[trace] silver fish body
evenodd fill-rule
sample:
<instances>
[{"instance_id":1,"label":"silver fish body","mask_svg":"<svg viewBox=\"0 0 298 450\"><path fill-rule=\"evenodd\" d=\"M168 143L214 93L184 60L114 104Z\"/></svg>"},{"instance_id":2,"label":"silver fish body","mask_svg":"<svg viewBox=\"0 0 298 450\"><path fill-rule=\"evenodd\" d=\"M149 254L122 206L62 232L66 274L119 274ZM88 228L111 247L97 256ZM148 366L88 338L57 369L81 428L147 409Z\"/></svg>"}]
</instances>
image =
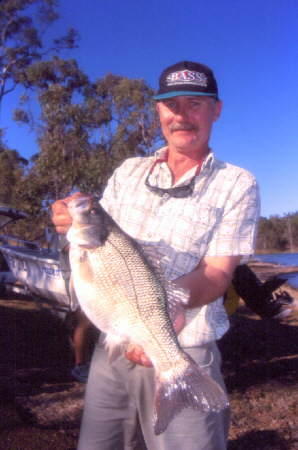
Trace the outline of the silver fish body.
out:
<instances>
[{"instance_id":1,"label":"silver fish body","mask_svg":"<svg viewBox=\"0 0 298 450\"><path fill-rule=\"evenodd\" d=\"M129 345L135 343L141 345L153 363L156 373L156 388L154 404L154 434L159 434L166 430L169 423L183 408L188 407L198 411L217 411L229 405L226 396L220 387L202 370L194 362L180 346L167 311L167 294L161 277L138 243L126 234L104 210L100 205L96 204L87 196L74 199L69 205L69 210L73 218L73 224L67 236L71 244L70 259L74 289L81 306L87 316L99 329L107 334L106 341L114 357L125 351Z\"/></svg>"}]
</instances>

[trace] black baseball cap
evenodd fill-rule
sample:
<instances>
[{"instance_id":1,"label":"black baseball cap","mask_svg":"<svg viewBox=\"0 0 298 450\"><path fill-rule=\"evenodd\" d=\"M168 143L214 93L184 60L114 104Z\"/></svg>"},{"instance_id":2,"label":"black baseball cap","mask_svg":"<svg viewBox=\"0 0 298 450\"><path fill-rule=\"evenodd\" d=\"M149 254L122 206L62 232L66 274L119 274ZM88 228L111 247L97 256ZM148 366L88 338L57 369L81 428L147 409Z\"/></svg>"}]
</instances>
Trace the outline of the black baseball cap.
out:
<instances>
[{"instance_id":1,"label":"black baseball cap","mask_svg":"<svg viewBox=\"0 0 298 450\"><path fill-rule=\"evenodd\" d=\"M178 96L192 95L212 97L218 99L218 90L217 83L214 77L212 70L208 67L202 64L188 61L181 61L165 69L162 73L159 79L159 89L157 93L153 98L156 100L160 100Z\"/></svg>"}]
</instances>

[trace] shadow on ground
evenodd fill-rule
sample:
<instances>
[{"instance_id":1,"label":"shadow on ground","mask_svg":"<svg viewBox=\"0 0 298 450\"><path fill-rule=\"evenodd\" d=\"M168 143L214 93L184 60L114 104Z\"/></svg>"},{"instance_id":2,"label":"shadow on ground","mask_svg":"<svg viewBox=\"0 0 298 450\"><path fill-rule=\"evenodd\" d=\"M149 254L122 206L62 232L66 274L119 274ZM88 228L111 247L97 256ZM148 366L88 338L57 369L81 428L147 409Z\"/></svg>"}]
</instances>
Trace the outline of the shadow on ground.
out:
<instances>
[{"instance_id":1,"label":"shadow on ground","mask_svg":"<svg viewBox=\"0 0 298 450\"><path fill-rule=\"evenodd\" d=\"M29 449L75 449L76 445L83 402L83 398L85 386L74 382L70 375L70 370L73 364L73 354L68 330L61 320L54 317L48 312L26 309L28 305L24 301L24 309L18 309L6 306L0 306L0 399L0 448L8 450Z\"/></svg>"},{"instance_id":2,"label":"shadow on ground","mask_svg":"<svg viewBox=\"0 0 298 450\"><path fill-rule=\"evenodd\" d=\"M231 317L231 328L226 334L218 343L223 359L223 363L222 368L227 389L230 394L236 389L243 392L251 386L256 386L265 383L269 380L275 380L284 385L291 384L297 381L298 365L298 336L297 317L288 317L285 321L272 320L260 320L254 316L247 308L243 307L238 309L238 313Z\"/></svg>"},{"instance_id":3,"label":"shadow on ground","mask_svg":"<svg viewBox=\"0 0 298 450\"><path fill-rule=\"evenodd\" d=\"M251 431L247 433L243 436L239 438L234 440L233 442L229 442L228 450L289 450L293 449L292 443L287 440L279 435L279 433L273 430L264 430L260 431L256 430L257 431Z\"/></svg>"}]
</instances>

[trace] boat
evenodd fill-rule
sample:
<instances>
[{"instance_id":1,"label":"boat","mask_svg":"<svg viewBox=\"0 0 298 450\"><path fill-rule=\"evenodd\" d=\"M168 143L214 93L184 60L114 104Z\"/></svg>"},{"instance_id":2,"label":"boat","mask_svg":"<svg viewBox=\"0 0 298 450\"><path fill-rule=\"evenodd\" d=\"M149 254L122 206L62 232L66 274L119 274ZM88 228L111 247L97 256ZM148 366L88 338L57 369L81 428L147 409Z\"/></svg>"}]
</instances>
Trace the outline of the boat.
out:
<instances>
[{"instance_id":1,"label":"boat","mask_svg":"<svg viewBox=\"0 0 298 450\"><path fill-rule=\"evenodd\" d=\"M12 222L16 220L22 219L27 217L26 213L21 212L9 207L0 206L0 229L3 229L7 224ZM9 267L3 254L0 251L0 286L3 287L6 282L12 283L16 281L16 279ZM0 241L1 244L1 238Z\"/></svg>"},{"instance_id":2,"label":"boat","mask_svg":"<svg viewBox=\"0 0 298 450\"><path fill-rule=\"evenodd\" d=\"M46 227L45 234L47 244L46 248L39 243L21 239L8 235L0 234L0 253L5 260L6 264L2 264L3 271L0 272L1 281L7 290L32 297L39 307L44 303L55 312L67 313L70 309L70 300L65 289L64 274L60 268L59 261L60 250L58 248L58 234L49 227ZM0 206L0 230L13 221L22 219L27 217L26 214L13 208L4 206ZM9 269L7 272L7 265Z\"/></svg>"}]
</instances>

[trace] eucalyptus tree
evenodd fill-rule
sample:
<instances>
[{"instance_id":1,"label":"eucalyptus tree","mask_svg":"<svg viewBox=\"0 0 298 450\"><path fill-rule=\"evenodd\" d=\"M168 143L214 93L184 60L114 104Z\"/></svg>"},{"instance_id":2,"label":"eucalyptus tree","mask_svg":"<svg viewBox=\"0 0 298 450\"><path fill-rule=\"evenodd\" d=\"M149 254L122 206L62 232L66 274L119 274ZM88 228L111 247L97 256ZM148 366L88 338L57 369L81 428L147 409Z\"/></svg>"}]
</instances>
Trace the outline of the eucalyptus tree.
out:
<instances>
[{"instance_id":1,"label":"eucalyptus tree","mask_svg":"<svg viewBox=\"0 0 298 450\"><path fill-rule=\"evenodd\" d=\"M32 160L32 167L28 175L30 182L29 191L34 185L48 203L58 198L65 197L75 190L79 190L100 195L111 173L127 157L148 155L154 148L161 135L154 104L152 100L153 90L142 80L133 80L116 75L108 74L91 85L86 75L78 67L74 60L67 61L54 57L49 61L41 61L30 66L27 70L27 79L36 90L42 113L37 120L33 118L32 112L22 108L15 111L15 120L32 125L36 129L39 152Z\"/></svg>"},{"instance_id":2,"label":"eucalyptus tree","mask_svg":"<svg viewBox=\"0 0 298 450\"><path fill-rule=\"evenodd\" d=\"M9 149L4 140L4 132L0 128L0 204L8 206L9 205L13 205L17 206L17 198L16 187L20 181L24 173L24 171L29 162L26 159L21 157L17 151L13 149Z\"/></svg>"},{"instance_id":3,"label":"eucalyptus tree","mask_svg":"<svg viewBox=\"0 0 298 450\"><path fill-rule=\"evenodd\" d=\"M90 146L87 128L88 124L88 116L85 111L83 99L84 89L89 83L88 78L78 67L77 63L72 59L66 60L53 56L51 60L38 62L30 66L27 70L27 80L36 91L41 113L39 117L35 118L30 110L24 108L15 110L14 118L20 122L28 123L36 132L39 151L31 160L32 166L27 177L30 182L30 189L34 188L41 194L45 206L54 200L68 195L74 189L82 175L82 167Z\"/></svg>"},{"instance_id":4,"label":"eucalyptus tree","mask_svg":"<svg viewBox=\"0 0 298 450\"><path fill-rule=\"evenodd\" d=\"M74 29L70 28L65 36L54 39L53 43L49 48L45 49L43 45L43 36L48 27L59 18L57 10L59 4L57 0L0 0L0 107L4 96L13 91L19 83L26 87L30 87L30 82L27 78L26 69L33 63L42 59L47 53L52 52L56 53L63 48L71 48L75 47L78 36Z\"/></svg>"},{"instance_id":5,"label":"eucalyptus tree","mask_svg":"<svg viewBox=\"0 0 298 450\"><path fill-rule=\"evenodd\" d=\"M143 79L131 79L111 74L107 74L104 78L98 79L94 86L93 97L98 103L99 111L108 111L109 122L100 123L101 139L101 143L108 142L115 158L121 160L128 157L149 155L154 149L156 144L161 138L158 116L156 112L155 103L152 99L154 92Z\"/></svg>"},{"instance_id":6,"label":"eucalyptus tree","mask_svg":"<svg viewBox=\"0 0 298 450\"><path fill-rule=\"evenodd\" d=\"M113 170L125 159L136 156L147 156L153 152L162 139L158 116L156 110L155 103L152 99L154 92L143 79L133 79L109 73L90 86L85 98L85 103L89 120L91 149L89 153L87 172L89 177L83 177L79 185L84 190L94 191L100 194Z\"/></svg>"}]
</instances>

